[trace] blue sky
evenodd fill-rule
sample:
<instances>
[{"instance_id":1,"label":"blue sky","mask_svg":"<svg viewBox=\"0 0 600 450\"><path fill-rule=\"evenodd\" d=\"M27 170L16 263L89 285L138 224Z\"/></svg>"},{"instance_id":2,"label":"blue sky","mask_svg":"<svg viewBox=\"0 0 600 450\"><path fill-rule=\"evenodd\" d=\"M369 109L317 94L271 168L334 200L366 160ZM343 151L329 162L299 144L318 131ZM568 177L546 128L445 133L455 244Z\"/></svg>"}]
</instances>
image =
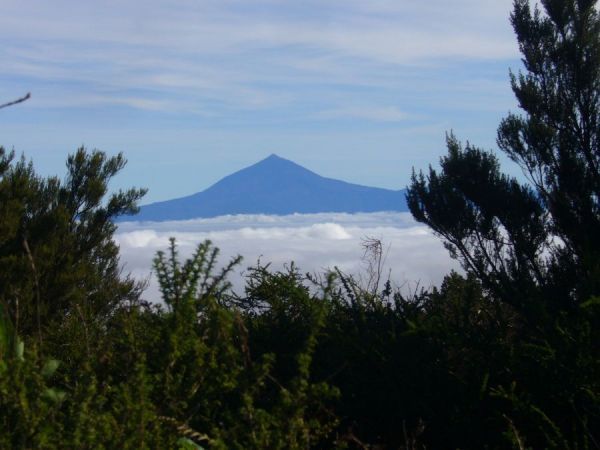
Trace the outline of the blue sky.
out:
<instances>
[{"instance_id":1,"label":"blue sky","mask_svg":"<svg viewBox=\"0 0 600 450\"><path fill-rule=\"evenodd\" d=\"M462 139L487 148L494 148L498 120L517 107L508 83L508 68L519 69L518 49L508 20L511 0L286 0L97 0L88 2L65 0L3 0L0 21L0 102L11 100L30 91L33 97L22 105L0 110L0 144L32 158L38 170L46 174L63 174L66 156L82 145L111 153L124 152L130 164L115 182L119 187L142 186L151 189L145 202L168 199L200 191L224 176L274 153L293 160L321 174L361 184L398 189L407 185L412 167L424 168L445 153L445 131L452 130Z\"/></svg>"}]
</instances>

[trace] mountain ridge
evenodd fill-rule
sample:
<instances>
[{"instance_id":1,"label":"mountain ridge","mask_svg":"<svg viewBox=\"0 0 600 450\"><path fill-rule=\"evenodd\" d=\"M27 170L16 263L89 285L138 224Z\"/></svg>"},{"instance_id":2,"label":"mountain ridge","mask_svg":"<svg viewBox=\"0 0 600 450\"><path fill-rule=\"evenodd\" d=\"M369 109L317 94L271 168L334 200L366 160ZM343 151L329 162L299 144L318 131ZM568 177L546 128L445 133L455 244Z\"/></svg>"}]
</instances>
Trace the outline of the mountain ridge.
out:
<instances>
[{"instance_id":1,"label":"mountain ridge","mask_svg":"<svg viewBox=\"0 0 600 450\"><path fill-rule=\"evenodd\" d=\"M297 213L344 212L408 211L403 190L392 190L355 184L322 176L290 160L281 157L273 153L260 161L226 176L203 191L175 199L157 202L142 206L139 213L120 220L151 221L182 220L213 217L230 214L270 214L281 215Z\"/></svg>"}]
</instances>

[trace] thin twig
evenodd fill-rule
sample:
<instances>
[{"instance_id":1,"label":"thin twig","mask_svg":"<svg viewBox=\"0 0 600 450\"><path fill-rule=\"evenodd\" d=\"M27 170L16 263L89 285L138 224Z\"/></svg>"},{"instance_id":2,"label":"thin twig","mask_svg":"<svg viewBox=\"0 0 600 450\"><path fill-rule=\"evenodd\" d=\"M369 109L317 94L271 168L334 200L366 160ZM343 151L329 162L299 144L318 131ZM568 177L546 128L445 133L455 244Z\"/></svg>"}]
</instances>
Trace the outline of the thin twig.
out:
<instances>
[{"instance_id":1,"label":"thin twig","mask_svg":"<svg viewBox=\"0 0 600 450\"><path fill-rule=\"evenodd\" d=\"M40 301L41 303L40 292L38 274L36 268L33 256L31 251L26 237L23 237L23 246L31 266L33 276L36 295L37 305L36 311L37 313L37 323L39 343L41 347L42 341L41 324Z\"/></svg>"},{"instance_id":2,"label":"thin twig","mask_svg":"<svg viewBox=\"0 0 600 450\"><path fill-rule=\"evenodd\" d=\"M0 105L0 109L11 106L17 104L21 103L27 100L31 97L31 93L27 93L25 96L13 101L3 104Z\"/></svg>"},{"instance_id":3,"label":"thin twig","mask_svg":"<svg viewBox=\"0 0 600 450\"><path fill-rule=\"evenodd\" d=\"M525 446L523 441L514 423L511 418L504 414L503 415L503 416L508 423L511 430L518 446L519 450L525 450Z\"/></svg>"},{"instance_id":4,"label":"thin twig","mask_svg":"<svg viewBox=\"0 0 600 450\"><path fill-rule=\"evenodd\" d=\"M173 427L183 436L196 442L205 442L212 443L212 439L208 435L198 432L190 427L186 424L180 422L176 419L168 416L157 416L160 421Z\"/></svg>"},{"instance_id":5,"label":"thin twig","mask_svg":"<svg viewBox=\"0 0 600 450\"><path fill-rule=\"evenodd\" d=\"M81 322L83 326L86 343L86 349L88 354L90 354L90 346L89 341L90 343L88 329L83 313L79 304L76 304L75 306L81 320Z\"/></svg>"}]
</instances>

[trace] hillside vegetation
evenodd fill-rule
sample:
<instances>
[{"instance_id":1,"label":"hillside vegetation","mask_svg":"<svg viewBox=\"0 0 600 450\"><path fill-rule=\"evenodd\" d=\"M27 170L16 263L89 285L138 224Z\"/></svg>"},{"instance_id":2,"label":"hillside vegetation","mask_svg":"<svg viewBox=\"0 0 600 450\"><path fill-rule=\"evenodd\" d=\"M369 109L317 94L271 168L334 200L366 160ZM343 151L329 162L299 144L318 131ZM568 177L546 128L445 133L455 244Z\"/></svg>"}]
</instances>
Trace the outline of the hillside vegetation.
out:
<instances>
[{"instance_id":1,"label":"hillside vegetation","mask_svg":"<svg viewBox=\"0 0 600 450\"><path fill-rule=\"evenodd\" d=\"M150 304L142 300L143 285L120 271L118 248L113 239L116 217L135 212L145 191L135 189L108 195L108 183L125 164L124 158L81 148L68 159L65 179L40 177L31 164L0 148L0 448L13 449L170 449L297 449L320 448L377 449L589 449L600 448L600 22L593 0L542 0L543 11L532 10L527 0L515 0L512 20L526 71L510 76L523 115L511 114L499 124L498 147L523 168L529 182L523 183L502 173L496 156L448 135L448 153L437 170L414 174L406 199L415 218L431 227L465 268L465 275L449 273L440 287L406 296L392 287L380 274L381 242L367 242L370 264L362 283L336 270L317 276L305 275L292 264L282 272L260 264L248 270L244 292L233 295L227 276L241 260L219 261L218 250L209 241L200 244L190 260L179 257L175 240L153 260L164 303Z\"/></svg>"}]
</instances>

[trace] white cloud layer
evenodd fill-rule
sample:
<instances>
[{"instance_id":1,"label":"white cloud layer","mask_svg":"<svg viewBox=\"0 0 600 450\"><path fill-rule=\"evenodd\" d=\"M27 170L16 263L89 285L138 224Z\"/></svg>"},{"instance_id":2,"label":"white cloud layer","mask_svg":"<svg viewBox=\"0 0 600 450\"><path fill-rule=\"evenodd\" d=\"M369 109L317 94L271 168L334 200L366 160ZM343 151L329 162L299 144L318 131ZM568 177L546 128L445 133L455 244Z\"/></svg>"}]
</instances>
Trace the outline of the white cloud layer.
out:
<instances>
[{"instance_id":1,"label":"white cloud layer","mask_svg":"<svg viewBox=\"0 0 600 450\"><path fill-rule=\"evenodd\" d=\"M425 287L439 284L445 275L452 269L459 270L457 262L450 259L440 240L425 227L415 223L408 213L372 213L368 214L313 214L281 216L249 215L227 216L210 219L155 223L151 222L131 222L120 224L116 239L121 249L121 259L125 269L139 279L149 279L150 283L145 295L148 300L159 301L160 296L155 279L151 277L151 262L157 251L167 249L169 237L176 237L181 257L189 257L198 244L209 238L221 251L220 262L224 264L239 253L245 259L231 280L238 291L243 285L243 273L246 268L253 265L260 259L262 263L271 262L274 269L279 269L293 260L302 272L321 272L336 265L344 272L360 276L364 271L362 240L367 237L380 238L386 249L386 272L391 269L391 278L394 284L412 289L418 284Z\"/></svg>"}]
</instances>

